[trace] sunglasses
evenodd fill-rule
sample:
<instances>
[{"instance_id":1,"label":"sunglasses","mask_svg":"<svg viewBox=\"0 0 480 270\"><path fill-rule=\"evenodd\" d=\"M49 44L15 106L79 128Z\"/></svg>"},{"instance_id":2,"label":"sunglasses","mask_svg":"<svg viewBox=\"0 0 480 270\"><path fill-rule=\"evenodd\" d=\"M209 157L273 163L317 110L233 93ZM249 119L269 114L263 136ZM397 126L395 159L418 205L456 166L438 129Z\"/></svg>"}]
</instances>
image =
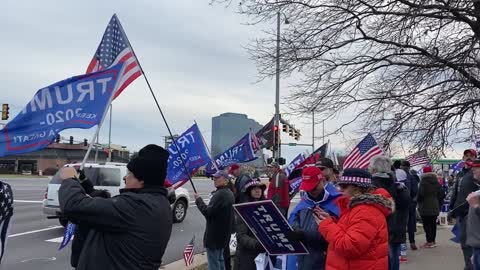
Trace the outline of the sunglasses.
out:
<instances>
[{"instance_id":1,"label":"sunglasses","mask_svg":"<svg viewBox=\"0 0 480 270\"><path fill-rule=\"evenodd\" d=\"M329 168L325 167L317 167L322 171L323 171Z\"/></svg>"}]
</instances>

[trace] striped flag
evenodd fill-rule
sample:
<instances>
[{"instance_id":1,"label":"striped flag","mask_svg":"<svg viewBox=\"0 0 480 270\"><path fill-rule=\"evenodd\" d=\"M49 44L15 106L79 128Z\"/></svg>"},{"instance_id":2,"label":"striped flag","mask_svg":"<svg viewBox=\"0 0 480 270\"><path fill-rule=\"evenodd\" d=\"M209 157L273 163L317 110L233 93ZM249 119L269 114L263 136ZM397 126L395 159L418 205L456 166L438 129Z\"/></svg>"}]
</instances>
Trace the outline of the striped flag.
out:
<instances>
[{"instance_id":1,"label":"striped flag","mask_svg":"<svg viewBox=\"0 0 480 270\"><path fill-rule=\"evenodd\" d=\"M190 242L186 247L183 253L183 256L185 263L186 266L189 266L193 264L194 256L194 247L195 237L194 235L192 239Z\"/></svg>"},{"instance_id":2,"label":"striped flag","mask_svg":"<svg viewBox=\"0 0 480 270\"><path fill-rule=\"evenodd\" d=\"M114 97L115 98L132 82L142 74L140 67L136 58L130 46L126 35L116 14L114 14L111 19L102 38L101 42L97 49L94 56L89 65L86 72L87 74L109 68L119 63L125 63L125 70L121 76L118 89Z\"/></svg>"},{"instance_id":3,"label":"striped flag","mask_svg":"<svg viewBox=\"0 0 480 270\"><path fill-rule=\"evenodd\" d=\"M406 160L410 162L410 166L412 167L420 165L425 165L429 163L429 160L428 155L426 150L421 150L407 157L406 156Z\"/></svg>"},{"instance_id":4,"label":"striped flag","mask_svg":"<svg viewBox=\"0 0 480 270\"><path fill-rule=\"evenodd\" d=\"M353 150L347 157L343 165L343 168L357 168L364 169L368 168L370 160L374 157L383 154L383 152L371 134L369 133Z\"/></svg>"},{"instance_id":5,"label":"striped flag","mask_svg":"<svg viewBox=\"0 0 480 270\"><path fill-rule=\"evenodd\" d=\"M13 215L13 193L10 185L4 182L0 182L0 200L1 204L0 213L0 264L4 254L6 245L10 227L9 227L11 219Z\"/></svg>"}]
</instances>

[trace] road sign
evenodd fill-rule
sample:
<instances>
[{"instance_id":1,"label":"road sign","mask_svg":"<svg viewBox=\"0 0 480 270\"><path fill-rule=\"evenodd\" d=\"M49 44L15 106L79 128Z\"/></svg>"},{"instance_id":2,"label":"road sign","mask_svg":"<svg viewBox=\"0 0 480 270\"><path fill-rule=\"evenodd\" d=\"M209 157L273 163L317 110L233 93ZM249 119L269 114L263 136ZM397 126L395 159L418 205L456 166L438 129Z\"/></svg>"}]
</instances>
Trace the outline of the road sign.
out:
<instances>
[{"instance_id":1,"label":"road sign","mask_svg":"<svg viewBox=\"0 0 480 270\"><path fill-rule=\"evenodd\" d=\"M288 143L289 146L297 146L297 143Z\"/></svg>"}]
</instances>

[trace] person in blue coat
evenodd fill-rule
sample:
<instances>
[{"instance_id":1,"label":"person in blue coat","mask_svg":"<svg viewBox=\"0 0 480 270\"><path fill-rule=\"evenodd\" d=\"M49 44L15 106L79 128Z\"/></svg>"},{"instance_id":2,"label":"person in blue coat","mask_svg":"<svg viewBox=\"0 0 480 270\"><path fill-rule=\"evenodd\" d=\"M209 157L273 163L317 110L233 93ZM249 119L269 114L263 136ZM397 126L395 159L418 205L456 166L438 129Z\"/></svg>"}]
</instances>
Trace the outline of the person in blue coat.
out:
<instances>
[{"instance_id":1,"label":"person in blue coat","mask_svg":"<svg viewBox=\"0 0 480 270\"><path fill-rule=\"evenodd\" d=\"M292 212L289 218L289 222L294 230L285 236L291 241L302 242L311 254L307 255L289 256L287 261L288 269L309 270L321 270L325 269L326 255L328 244L324 238L320 234L318 230L318 226L315 220L313 210L318 207L329 213L330 215L338 218L339 214L339 210L336 204L336 199L341 195L333 185L327 181L321 170L316 167L305 167L302 173L302 182L299 190L305 191L300 202Z\"/></svg>"}]
</instances>

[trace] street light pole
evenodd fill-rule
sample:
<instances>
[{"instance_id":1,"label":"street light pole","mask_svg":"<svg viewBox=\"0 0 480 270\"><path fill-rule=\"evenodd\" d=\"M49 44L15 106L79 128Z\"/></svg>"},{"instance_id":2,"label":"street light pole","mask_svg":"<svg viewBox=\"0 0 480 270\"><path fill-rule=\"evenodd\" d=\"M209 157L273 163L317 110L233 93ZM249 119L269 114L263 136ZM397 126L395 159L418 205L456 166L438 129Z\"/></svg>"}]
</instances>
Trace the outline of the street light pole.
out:
<instances>
[{"instance_id":1,"label":"street light pole","mask_svg":"<svg viewBox=\"0 0 480 270\"><path fill-rule=\"evenodd\" d=\"M274 125L278 127L279 129L280 120L279 103L279 99L280 77L280 12L281 11L277 12L277 38L276 59L276 82L275 103L275 118ZM278 143L277 147L277 151L274 152L274 158L280 158L281 156L280 134L280 132L278 132L279 139L278 137L277 139Z\"/></svg>"},{"instance_id":2,"label":"street light pole","mask_svg":"<svg viewBox=\"0 0 480 270\"><path fill-rule=\"evenodd\" d=\"M315 150L315 119L314 114L315 112L312 108L312 154Z\"/></svg>"}]
</instances>

